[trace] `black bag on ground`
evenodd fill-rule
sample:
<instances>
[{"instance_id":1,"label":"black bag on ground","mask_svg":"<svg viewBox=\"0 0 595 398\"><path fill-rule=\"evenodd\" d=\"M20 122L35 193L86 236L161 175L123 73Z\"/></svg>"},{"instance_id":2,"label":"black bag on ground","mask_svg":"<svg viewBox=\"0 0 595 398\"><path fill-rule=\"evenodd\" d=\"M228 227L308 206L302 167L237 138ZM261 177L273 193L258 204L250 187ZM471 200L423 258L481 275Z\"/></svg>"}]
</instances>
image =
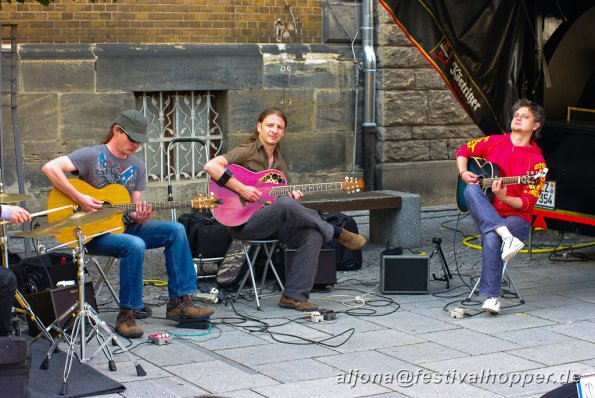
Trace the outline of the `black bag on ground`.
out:
<instances>
[{"instance_id":1,"label":"black bag on ground","mask_svg":"<svg viewBox=\"0 0 595 398\"><path fill-rule=\"evenodd\" d=\"M186 231L191 251L193 258L215 258L224 256L232 240L227 227L217 221L210 212L197 212L182 214L177 220L185 226Z\"/></svg>"},{"instance_id":2,"label":"black bag on ground","mask_svg":"<svg viewBox=\"0 0 595 398\"><path fill-rule=\"evenodd\" d=\"M336 270L339 271L359 270L362 266L362 250L351 250L346 248L335 240L333 240L324 244L322 248L331 248L335 250L336 258ZM357 224L353 217L339 212L334 212L330 213L321 213L321 217L329 223L340 228L343 228L349 232L358 233L358 229Z\"/></svg>"},{"instance_id":3,"label":"black bag on ground","mask_svg":"<svg viewBox=\"0 0 595 398\"><path fill-rule=\"evenodd\" d=\"M0 391L2 396L19 398L25 396L26 389L31 369L31 352L27 340L23 337L0 337Z\"/></svg>"}]
</instances>

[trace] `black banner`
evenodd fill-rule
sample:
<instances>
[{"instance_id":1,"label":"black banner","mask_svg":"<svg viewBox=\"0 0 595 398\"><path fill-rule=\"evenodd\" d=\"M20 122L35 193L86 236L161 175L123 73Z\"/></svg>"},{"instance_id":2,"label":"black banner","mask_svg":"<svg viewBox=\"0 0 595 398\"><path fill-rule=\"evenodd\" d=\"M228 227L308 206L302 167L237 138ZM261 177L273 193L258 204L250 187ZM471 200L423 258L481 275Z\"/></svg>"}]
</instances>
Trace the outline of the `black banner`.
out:
<instances>
[{"instance_id":1,"label":"black banner","mask_svg":"<svg viewBox=\"0 0 595 398\"><path fill-rule=\"evenodd\" d=\"M527 93L526 70L534 70L534 50L527 51L526 44L532 41L531 31L532 19L528 17L529 11L523 1L461 0L379 0L391 15L396 23L442 77L465 111L486 135L507 132L511 108L517 98L525 96L532 97L531 93Z\"/></svg>"}]
</instances>

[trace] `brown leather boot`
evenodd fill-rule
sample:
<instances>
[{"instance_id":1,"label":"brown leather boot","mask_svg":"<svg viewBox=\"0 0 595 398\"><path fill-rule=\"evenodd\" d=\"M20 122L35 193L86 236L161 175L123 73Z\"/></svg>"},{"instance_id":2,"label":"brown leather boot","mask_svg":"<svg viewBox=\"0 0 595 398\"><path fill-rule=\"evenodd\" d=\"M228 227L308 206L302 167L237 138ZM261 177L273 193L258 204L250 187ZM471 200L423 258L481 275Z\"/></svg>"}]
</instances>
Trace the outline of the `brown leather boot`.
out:
<instances>
[{"instance_id":1,"label":"brown leather boot","mask_svg":"<svg viewBox=\"0 0 595 398\"><path fill-rule=\"evenodd\" d=\"M117 318L115 331L120 335L127 338L138 338L142 336L143 332L142 328L136 325L134 313L133 309L122 308Z\"/></svg>"},{"instance_id":2,"label":"brown leather boot","mask_svg":"<svg viewBox=\"0 0 595 398\"><path fill-rule=\"evenodd\" d=\"M167 306L166 318L170 319L187 318L201 318L209 316L214 313L214 309L211 307L199 307L194 304L189 296L185 295L175 299L171 299Z\"/></svg>"},{"instance_id":3,"label":"brown leather boot","mask_svg":"<svg viewBox=\"0 0 595 398\"><path fill-rule=\"evenodd\" d=\"M344 229L341 229L341 233L337 240L340 244L351 250L357 250L361 249L365 246L366 242L365 238L359 234L353 233Z\"/></svg>"},{"instance_id":4,"label":"brown leather boot","mask_svg":"<svg viewBox=\"0 0 595 398\"><path fill-rule=\"evenodd\" d=\"M318 306L307 301L301 301L292 299L283 295L282 295L278 305L282 308L295 309L299 311L314 311L318 310Z\"/></svg>"}]
</instances>

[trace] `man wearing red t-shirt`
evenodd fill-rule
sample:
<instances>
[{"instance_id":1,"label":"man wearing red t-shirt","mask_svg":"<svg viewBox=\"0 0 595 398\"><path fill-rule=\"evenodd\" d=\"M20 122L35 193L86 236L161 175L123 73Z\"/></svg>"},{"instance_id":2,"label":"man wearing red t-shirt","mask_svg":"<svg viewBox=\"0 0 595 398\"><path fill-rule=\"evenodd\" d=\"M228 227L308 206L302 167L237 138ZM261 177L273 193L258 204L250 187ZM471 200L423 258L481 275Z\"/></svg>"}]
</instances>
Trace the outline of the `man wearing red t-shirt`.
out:
<instances>
[{"instance_id":1,"label":"man wearing red t-shirt","mask_svg":"<svg viewBox=\"0 0 595 398\"><path fill-rule=\"evenodd\" d=\"M543 188L543 178L533 185L524 185L518 184L504 185L501 179L495 179L491 187L494 197L494 204L490 202L478 183L480 176L468 170L468 157L479 157L497 165L500 171L500 177L525 175L529 172L540 172L547 166L540 150L533 139L535 135L544 124L543 108L527 99L521 99L513 106L513 118L511 122L511 132L504 135L493 135L471 141L459 148L456 154L456 162L461 179L468 185L463 193L471 215L481 234L482 252L482 269L480 287L480 295L487 297L481 309L494 314L500 313L501 284L504 262L510 261L524 246L523 242L528 236L531 226L531 212Z\"/></svg>"}]
</instances>

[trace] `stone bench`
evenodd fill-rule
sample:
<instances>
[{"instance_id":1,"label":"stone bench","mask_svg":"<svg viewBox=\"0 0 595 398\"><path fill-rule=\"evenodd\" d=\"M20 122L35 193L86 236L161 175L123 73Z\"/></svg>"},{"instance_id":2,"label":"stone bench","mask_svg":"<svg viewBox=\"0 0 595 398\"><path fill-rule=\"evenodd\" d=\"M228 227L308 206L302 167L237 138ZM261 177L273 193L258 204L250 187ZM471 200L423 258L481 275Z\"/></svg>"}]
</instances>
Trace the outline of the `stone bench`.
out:
<instances>
[{"instance_id":1,"label":"stone bench","mask_svg":"<svg viewBox=\"0 0 595 398\"><path fill-rule=\"evenodd\" d=\"M419 247L421 243L421 195L389 190L369 191L350 194L342 193L307 193L302 203L306 207L322 211L336 212L362 210L369 210L369 239L370 243L384 244L388 242L390 246L411 247Z\"/></svg>"}]
</instances>

